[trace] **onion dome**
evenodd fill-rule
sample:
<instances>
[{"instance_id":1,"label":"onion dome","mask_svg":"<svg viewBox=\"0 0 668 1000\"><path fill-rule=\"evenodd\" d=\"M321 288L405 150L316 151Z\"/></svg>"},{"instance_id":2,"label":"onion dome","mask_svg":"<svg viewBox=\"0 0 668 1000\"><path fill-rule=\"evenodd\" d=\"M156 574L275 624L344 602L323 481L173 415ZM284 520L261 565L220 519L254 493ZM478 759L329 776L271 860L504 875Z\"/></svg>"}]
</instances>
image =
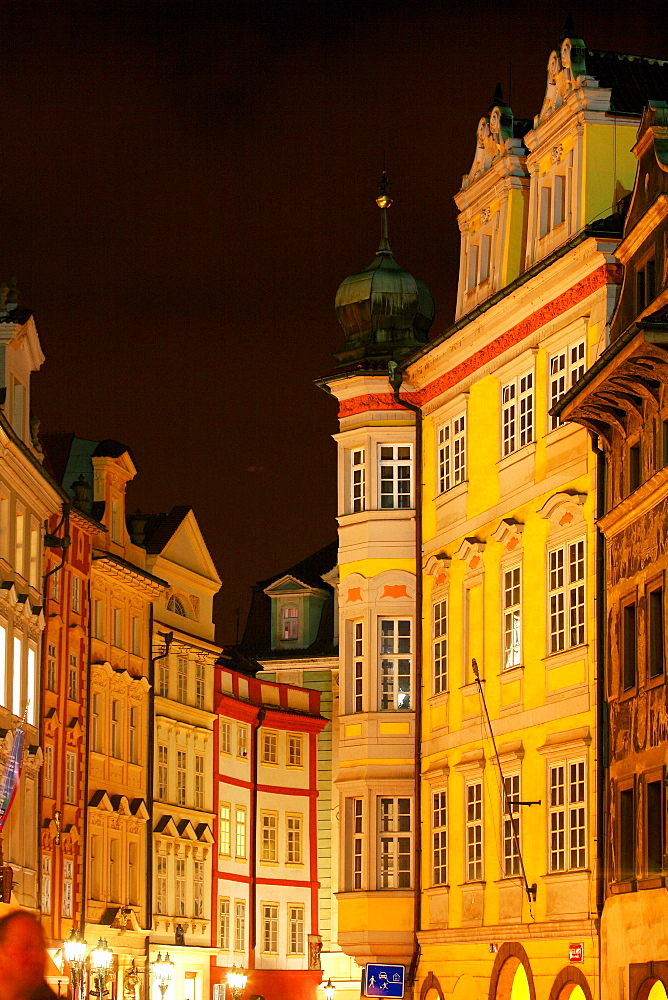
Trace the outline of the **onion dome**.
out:
<instances>
[{"instance_id":1,"label":"onion dome","mask_svg":"<svg viewBox=\"0 0 668 1000\"><path fill-rule=\"evenodd\" d=\"M384 170L377 204L381 211L381 241L374 260L365 270L345 278L337 292L335 302L336 313L345 334L345 348L334 356L343 364L364 359L379 361L396 360L427 342L429 330L434 320L435 308L431 294L425 285L402 269L396 261L389 246L387 213L393 201L388 197L389 184Z\"/></svg>"}]
</instances>

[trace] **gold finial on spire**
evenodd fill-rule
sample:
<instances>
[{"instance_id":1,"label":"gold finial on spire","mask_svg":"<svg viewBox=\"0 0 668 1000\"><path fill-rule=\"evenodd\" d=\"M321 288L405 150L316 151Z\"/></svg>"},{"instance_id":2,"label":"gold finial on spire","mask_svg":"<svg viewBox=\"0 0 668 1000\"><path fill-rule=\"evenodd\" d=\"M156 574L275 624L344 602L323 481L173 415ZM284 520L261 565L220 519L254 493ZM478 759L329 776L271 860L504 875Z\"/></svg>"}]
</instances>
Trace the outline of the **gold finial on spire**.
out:
<instances>
[{"instance_id":1,"label":"gold finial on spire","mask_svg":"<svg viewBox=\"0 0 668 1000\"><path fill-rule=\"evenodd\" d=\"M376 198L376 202L379 208L383 209L387 209L392 205L393 201L389 196L389 191L392 186L388 179L386 170L384 166L381 180L379 187L380 195Z\"/></svg>"}]
</instances>

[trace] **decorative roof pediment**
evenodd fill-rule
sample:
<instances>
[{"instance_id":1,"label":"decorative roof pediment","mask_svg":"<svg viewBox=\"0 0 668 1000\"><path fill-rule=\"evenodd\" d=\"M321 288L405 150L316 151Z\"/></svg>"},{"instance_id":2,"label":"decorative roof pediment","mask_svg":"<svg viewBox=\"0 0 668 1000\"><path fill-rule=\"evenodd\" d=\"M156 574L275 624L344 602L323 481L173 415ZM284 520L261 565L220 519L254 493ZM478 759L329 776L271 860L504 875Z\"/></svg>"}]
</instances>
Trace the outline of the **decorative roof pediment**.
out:
<instances>
[{"instance_id":1,"label":"decorative roof pediment","mask_svg":"<svg viewBox=\"0 0 668 1000\"><path fill-rule=\"evenodd\" d=\"M179 832L175 822L171 815L162 815L154 828L154 833L175 838L179 836Z\"/></svg>"},{"instance_id":2,"label":"decorative roof pediment","mask_svg":"<svg viewBox=\"0 0 668 1000\"><path fill-rule=\"evenodd\" d=\"M572 91L581 86L586 75L585 56L586 52L584 40L574 37L564 37L558 50L554 50L550 55L547 68L547 86L541 110L534 123L536 127L557 110L564 102Z\"/></svg>"},{"instance_id":3,"label":"decorative roof pediment","mask_svg":"<svg viewBox=\"0 0 668 1000\"><path fill-rule=\"evenodd\" d=\"M211 844L215 841L210 827L207 823L197 824L195 829L197 840Z\"/></svg>"},{"instance_id":4,"label":"decorative roof pediment","mask_svg":"<svg viewBox=\"0 0 668 1000\"><path fill-rule=\"evenodd\" d=\"M515 121L511 108L505 104L500 84L497 84L491 106L478 123L476 137L476 148L473 162L469 173L463 177L462 188L468 187L488 170L495 161L506 155L524 156L526 152L521 136L529 130L529 123L522 120Z\"/></svg>"},{"instance_id":5,"label":"decorative roof pediment","mask_svg":"<svg viewBox=\"0 0 668 1000\"><path fill-rule=\"evenodd\" d=\"M324 599L328 596L327 592L323 589L315 588L307 585L294 576L288 574L266 587L264 592L270 597L278 597L287 594L298 594L318 596Z\"/></svg>"},{"instance_id":6,"label":"decorative roof pediment","mask_svg":"<svg viewBox=\"0 0 668 1000\"><path fill-rule=\"evenodd\" d=\"M130 814L144 820L149 820L149 814L144 798L135 798L129 802Z\"/></svg>"},{"instance_id":7,"label":"decorative roof pediment","mask_svg":"<svg viewBox=\"0 0 668 1000\"><path fill-rule=\"evenodd\" d=\"M495 539L503 544L507 551L514 551L520 548L522 543L522 534L524 526L522 523L513 518L506 518L501 521L499 525L492 534Z\"/></svg>"},{"instance_id":8,"label":"decorative roof pediment","mask_svg":"<svg viewBox=\"0 0 668 1000\"><path fill-rule=\"evenodd\" d=\"M476 570L482 568L482 556L486 543L475 537L466 537L455 554L457 558L465 562L469 570Z\"/></svg>"},{"instance_id":9,"label":"decorative roof pediment","mask_svg":"<svg viewBox=\"0 0 668 1000\"><path fill-rule=\"evenodd\" d=\"M552 522L554 526L564 527L575 519L582 519L582 508L587 498L585 493L571 492L560 492L552 495L538 512L540 516Z\"/></svg>"},{"instance_id":10,"label":"decorative roof pediment","mask_svg":"<svg viewBox=\"0 0 668 1000\"><path fill-rule=\"evenodd\" d=\"M130 811L129 800L125 795L119 794L115 794L111 796L112 807L114 811L121 815L130 816Z\"/></svg>"},{"instance_id":11,"label":"decorative roof pediment","mask_svg":"<svg viewBox=\"0 0 668 1000\"><path fill-rule=\"evenodd\" d=\"M98 789L94 793L89 802L89 807L99 809L102 811L113 812L114 810L111 800L105 789Z\"/></svg>"},{"instance_id":12,"label":"decorative roof pediment","mask_svg":"<svg viewBox=\"0 0 668 1000\"><path fill-rule=\"evenodd\" d=\"M445 584L448 578L451 560L445 553L440 553L431 555L426 562L425 567L426 572L433 577L437 585Z\"/></svg>"},{"instance_id":13,"label":"decorative roof pediment","mask_svg":"<svg viewBox=\"0 0 668 1000\"><path fill-rule=\"evenodd\" d=\"M186 819L181 821L177 824L178 834L179 838L192 841L196 841L198 839L194 828L190 820Z\"/></svg>"},{"instance_id":14,"label":"decorative roof pediment","mask_svg":"<svg viewBox=\"0 0 668 1000\"><path fill-rule=\"evenodd\" d=\"M7 603L10 607L14 607L18 601L18 594L15 585L12 581L6 580L0 583L0 599Z\"/></svg>"}]
</instances>

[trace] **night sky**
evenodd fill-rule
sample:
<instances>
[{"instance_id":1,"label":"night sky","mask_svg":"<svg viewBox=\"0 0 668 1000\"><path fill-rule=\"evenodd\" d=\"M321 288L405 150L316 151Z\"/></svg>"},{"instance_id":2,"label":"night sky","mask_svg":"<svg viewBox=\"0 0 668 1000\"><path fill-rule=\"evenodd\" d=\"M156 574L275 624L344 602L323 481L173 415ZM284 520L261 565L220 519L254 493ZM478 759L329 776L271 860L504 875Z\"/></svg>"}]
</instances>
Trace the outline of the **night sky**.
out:
<instances>
[{"instance_id":1,"label":"night sky","mask_svg":"<svg viewBox=\"0 0 668 1000\"><path fill-rule=\"evenodd\" d=\"M429 286L437 305L436 334L452 322L459 242L453 197L473 159L477 122L489 105L497 79L507 92L512 62L512 107L516 117L533 117L541 108L549 53L557 44L569 9L587 46L668 58L666 2L449 3L413 0L229 2L13 2L4 0L0 12L3 148L0 154L0 279L18 278L21 304L33 308L47 361L33 382L33 408L45 431L70 431L93 439L116 438L129 446L140 471L128 494L128 509L159 511L191 503L224 583L217 609L219 641L234 641L236 608L244 621L251 583L282 570L335 538L335 401L313 386L313 379L327 373L344 338L332 308L338 283L373 260L380 233L375 199L384 156L393 186L389 239L399 263Z\"/></svg>"}]
</instances>

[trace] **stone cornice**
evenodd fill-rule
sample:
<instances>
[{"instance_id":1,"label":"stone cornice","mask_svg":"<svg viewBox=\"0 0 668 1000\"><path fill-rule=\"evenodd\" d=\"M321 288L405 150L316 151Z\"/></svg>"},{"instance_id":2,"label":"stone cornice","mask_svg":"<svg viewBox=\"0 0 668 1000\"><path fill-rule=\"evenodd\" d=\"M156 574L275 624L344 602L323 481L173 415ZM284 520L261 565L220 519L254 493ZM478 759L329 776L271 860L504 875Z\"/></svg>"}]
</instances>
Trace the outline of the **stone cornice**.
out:
<instances>
[{"instance_id":1,"label":"stone cornice","mask_svg":"<svg viewBox=\"0 0 668 1000\"><path fill-rule=\"evenodd\" d=\"M119 579L141 592L150 599L154 598L169 586L167 582L116 556L99 550L95 550L92 559L92 566L100 572L115 579Z\"/></svg>"},{"instance_id":2,"label":"stone cornice","mask_svg":"<svg viewBox=\"0 0 668 1000\"><path fill-rule=\"evenodd\" d=\"M668 466L659 470L649 479L623 500L614 508L596 521L607 539L612 538L618 534L668 497Z\"/></svg>"}]
</instances>

